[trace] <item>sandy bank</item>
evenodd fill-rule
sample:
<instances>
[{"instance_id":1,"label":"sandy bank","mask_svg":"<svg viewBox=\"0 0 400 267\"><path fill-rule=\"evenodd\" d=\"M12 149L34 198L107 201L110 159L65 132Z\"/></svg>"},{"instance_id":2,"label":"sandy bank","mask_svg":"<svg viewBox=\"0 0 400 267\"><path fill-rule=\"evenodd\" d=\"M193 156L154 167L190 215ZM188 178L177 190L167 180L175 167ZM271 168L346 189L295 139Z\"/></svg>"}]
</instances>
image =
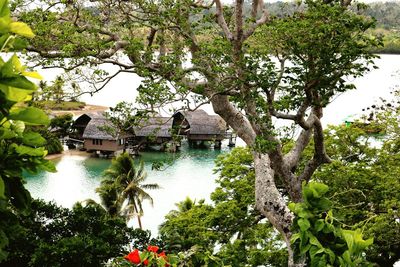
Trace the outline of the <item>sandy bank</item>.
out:
<instances>
[{"instance_id":1,"label":"sandy bank","mask_svg":"<svg viewBox=\"0 0 400 267\"><path fill-rule=\"evenodd\" d=\"M96 105L86 105L83 109L79 110L52 110L49 112L53 115L57 116L65 114L73 114L73 116L78 116L88 112L103 112L109 109L109 107Z\"/></svg>"},{"instance_id":2,"label":"sandy bank","mask_svg":"<svg viewBox=\"0 0 400 267\"><path fill-rule=\"evenodd\" d=\"M72 149L70 150L66 150L61 153L57 154L47 155L45 158L49 160L61 158L62 156L71 155L76 155L88 157L90 156L90 153L85 152L87 151L81 151Z\"/></svg>"}]
</instances>

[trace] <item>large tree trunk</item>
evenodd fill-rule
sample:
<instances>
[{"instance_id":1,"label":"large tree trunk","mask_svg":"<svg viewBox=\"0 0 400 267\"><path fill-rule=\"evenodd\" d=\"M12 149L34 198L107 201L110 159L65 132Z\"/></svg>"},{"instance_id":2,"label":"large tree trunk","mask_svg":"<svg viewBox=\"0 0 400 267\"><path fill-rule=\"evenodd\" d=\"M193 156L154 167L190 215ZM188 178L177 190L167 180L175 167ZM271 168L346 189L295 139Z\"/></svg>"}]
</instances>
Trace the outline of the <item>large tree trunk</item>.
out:
<instances>
[{"instance_id":1,"label":"large tree trunk","mask_svg":"<svg viewBox=\"0 0 400 267\"><path fill-rule=\"evenodd\" d=\"M256 207L282 235L287 247L289 257L288 258L288 267L296 267L305 266L301 263L295 263L293 250L290 243L291 234L291 227L294 216L287 207L286 201L278 190L275 183L274 174L269 156L265 154L254 152L253 154L256 177L255 189L256 197ZM240 113L229 101L227 96L217 96L212 97L213 110L222 117L236 132L241 139L245 141L248 146L252 146L254 143L256 138L256 134L247 118Z\"/></svg>"},{"instance_id":2,"label":"large tree trunk","mask_svg":"<svg viewBox=\"0 0 400 267\"><path fill-rule=\"evenodd\" d=\"M267 154L255 153L253 154L256 178L255 186L256 204L257 208L282 235L287 246L288 254L288 267L301 266L305 265L301 263L295 263L293 250L291 246L290 239L292 234L290 229L294 216L287 207L286 202L277 188L274 179L274 172L271 166L270 160Z\"/></svg>"}]
</instances>

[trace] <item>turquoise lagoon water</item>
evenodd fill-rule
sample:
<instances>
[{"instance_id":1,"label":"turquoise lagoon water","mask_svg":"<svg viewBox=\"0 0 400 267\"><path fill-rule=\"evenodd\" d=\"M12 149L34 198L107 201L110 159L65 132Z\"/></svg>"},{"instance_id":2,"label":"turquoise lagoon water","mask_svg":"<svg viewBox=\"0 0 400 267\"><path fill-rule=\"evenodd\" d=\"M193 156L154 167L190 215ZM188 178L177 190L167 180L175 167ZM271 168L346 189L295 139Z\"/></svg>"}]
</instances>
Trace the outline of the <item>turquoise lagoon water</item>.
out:
<instances>
[{"instance_id":1,"label":"turquoise lagoon water","mask_svg":"<svg viewBox=\"0 0 400 267\"><path fill-rule=\"evenodd\" d=\"M203 198L209 200L210 193L214 190L216 174L213 173L214 161L218 155L230 151L225 145L222 150L206 149L190 149L183 147L181 152L175 154L156 152L141 152L140 160L144 161L147 174L147 183L159 183L161 189L148 191L155 201L152 207L148 202L144 202L144 215L142 219L144 228L150 230L156 235L158 226L163 220L165 215L171 210L175 208L175 203L183 200L188 196L198 200ZM100 184L102 173L109 166L112 160L81 155L66 155L61 158L54 160L57 168L57 173L49 173L43 172L36 175L26 175L27 187L33 197L55 202L65 207L72 207L74 203L88 199L100 200L95 192L95 188ZM152 170L152 163L163 161L170 162L160 171ZM132 220L130 224L137 227L137 220Z\"/></svg>"}]
</instances>

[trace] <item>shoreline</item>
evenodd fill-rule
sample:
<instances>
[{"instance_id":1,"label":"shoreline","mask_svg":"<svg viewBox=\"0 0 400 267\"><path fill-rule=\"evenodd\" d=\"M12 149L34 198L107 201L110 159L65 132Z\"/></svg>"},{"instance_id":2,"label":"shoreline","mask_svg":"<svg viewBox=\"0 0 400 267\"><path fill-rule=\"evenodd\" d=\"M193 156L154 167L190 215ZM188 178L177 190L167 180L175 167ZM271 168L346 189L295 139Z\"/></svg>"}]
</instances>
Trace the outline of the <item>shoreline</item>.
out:
<instances>
[{"instance_id":1,"label":"shoreline","mask_svg":"<svg viewBox=\"0 0 400 267\"><path fill-rule=\"evenodd\" d=\"M47 155L45 158L45 159L50 160L58 159L63 157L64 156L77 156L90 157L91 155L92 154L85 152L87 151L81 151L73 149L66 149L68 150L64 150L62 153Z\"/></svg>"},{"instance_id":2,"label":"shoreline","mask_svg":"<svg viewBox=\"0 0 400 267\"><path fill-rule=\"evenodd\" d=\"M76 110L50 110L50 113L53 115L57 116L67 114L71 114L74 116L79 116L85 113L90 112L103 112L109 109L110 108L106 106L94 105L86 104L84 108Z\"/></svg>"}]
</instances>

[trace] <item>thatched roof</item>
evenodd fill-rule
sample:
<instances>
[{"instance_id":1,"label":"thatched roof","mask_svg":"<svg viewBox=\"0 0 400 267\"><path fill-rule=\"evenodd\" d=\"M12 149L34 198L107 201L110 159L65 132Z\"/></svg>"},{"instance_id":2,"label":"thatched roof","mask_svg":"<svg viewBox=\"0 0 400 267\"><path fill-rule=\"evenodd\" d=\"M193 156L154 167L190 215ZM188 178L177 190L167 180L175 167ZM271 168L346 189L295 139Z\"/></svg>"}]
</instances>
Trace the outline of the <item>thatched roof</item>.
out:
<instances>
[{"instance_id":1,"label":"thatched roof","mask_svg":"<svg viewBox=\"0 0 400 267\"><path fill-rule=\"evenodd\" d=\"M104 113L102 112L90 112L92 113L87 113L83 114L76 118L73 124L73 127L84 127L93 119L99 119L104 118Z\"/></svg>"},{"instance_id":2,"label":"thatched roof","mask_svg":"<svg viewBox=\"0 0 400 267\"><path fill-rule=\"evenodd\" d=\"M197 110L193 111L181 111L174 114L174 118L179 114L185 118L189 124L190 128L190 134L197 135L220 135L225 133L227 128L226 122L218 115L211 115L207 114L204 110Z\"/></svg>"},{"instance_id":3,"label":"thatched roof","mask_svg":"<svg viewBox=\"0 0 400 267\"><path fill-rule=\"evenodd\" d=\"M116 132L114 132L115 130L115 126L107 119L103 117L98 117L90 120L85 129L83 134L83 138L86 139L93 139L112 140L116 140L122 137L120 133Z\"/></svg>"},{"instance_id":4,"label":"thatched roof","mask_svg":"<svg viewBox=\"0 0 400 267\"><path fill-rule=\"evenodd\" d=\"M145 137L153 135L153 136L160 137L171 137L172 122L173 122L172 118L164 117L151 117L153 118L144 119L140 122L138 126L134 127L135 135L139 137Z\"/></svg>"}]
</instances>

